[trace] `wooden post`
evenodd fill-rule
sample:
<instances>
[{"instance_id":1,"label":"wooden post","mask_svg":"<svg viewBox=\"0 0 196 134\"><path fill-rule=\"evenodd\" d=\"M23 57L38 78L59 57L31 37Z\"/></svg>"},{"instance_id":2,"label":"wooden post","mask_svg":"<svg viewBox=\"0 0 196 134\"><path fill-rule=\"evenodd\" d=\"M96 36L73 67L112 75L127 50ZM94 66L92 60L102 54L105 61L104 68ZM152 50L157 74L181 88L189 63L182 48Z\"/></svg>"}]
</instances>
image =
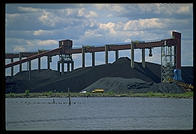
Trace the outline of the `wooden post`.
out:
<instances>
[{"instance_id":1,"label":"wooden post","mask_svg":"<svg viewBox=\"0 0 196 134\"><path fill-rule=\"evenodd\" d=\"M68 93L69 101L69 105L71 105L71 100L70 91L68 87Z\"/></svg>"}]
</instances>

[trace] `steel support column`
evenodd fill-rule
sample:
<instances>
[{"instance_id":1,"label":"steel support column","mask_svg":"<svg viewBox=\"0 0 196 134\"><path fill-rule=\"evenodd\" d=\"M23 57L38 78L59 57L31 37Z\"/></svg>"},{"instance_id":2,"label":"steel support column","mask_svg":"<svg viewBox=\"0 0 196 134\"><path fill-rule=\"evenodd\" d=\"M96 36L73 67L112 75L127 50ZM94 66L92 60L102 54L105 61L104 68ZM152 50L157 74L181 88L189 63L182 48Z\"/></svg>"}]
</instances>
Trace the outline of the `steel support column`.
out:
<instances>
[{"instance_id":1,"label":"steel support column","mask_svg":"<svg viewBox=\"0 0 196 134\"><path fill-rule=\"evenodd\" d=\"M19 66L19 72L22 72L22 63L20 63ZM22 53L20 51L19 56L19 60L22 60Z\"/></svg>"},{"instance_id":2,"label":"steel support column","mask_svg":"<svg viewBox=\"0 0 196 134\"><path fill-rule=\"evenodd\" d=\"M105 64L108 64L108 45L105 45Z\"/></svg>"},{"instance_id":3,"label":"steel support column","mask_svg":"<svg viewBox=\"0 0 196 134\"><path fill-rule=\"evenodd\" d=\"M57 71L60 72L60 62L58 62L57 65Z\"/></svg>"},{"instance_id":4,"label":"steel support column","mask_svg":"<svg viewBox=\"0 0 196 134\"><path fill-rule=\"evenodd\" d=\"M14 66L12 66L11 69L11 76L13 76L14 70ZM11 63L12 63L14 59L12 57L11 59Z\"/></svg>"},{"instance_id":5,"label":"steel support column","mask_svg":"<svg viewBox=\"0 0 196 134\"><path fill-rule=\"evenodd\" d=\"M28 77L30 81L31 77L31 60L28 61L28 65L29 77Z\"/></svg>"},{"instance_id":6,"label":"steel support column","mask_svg":"<svg viewBox=\"0 0 196 134\"><path fill-rule=\"evenodd\" d=\"M71 65L71 71L75 70L74 69L74 62L72 62Z\"/></svg>"},{"instance_id":7,"label":"steel support column","mask_svg":"<svg viewBox=\"0 0 196 134\"><path fill-rule=\"evenodd\" d=\"M62 74L64 74L64 63L62 61L61 65L62 63Z\"/></svg>"},{"instance_id":8,"label":"steel support column","mask_svg":"<svg viewBox=\"0 0 196 134\"><path fill-rule=\"evenodd\" d=\"M57 70L61 75L60 68L60 62L57 62Z\"/></svg>"},{"instance_id":9,"label":"steel support column","mask_svg":"<svg viewBox=\"0 0 196 134\"><path fill-rule=\"evenodd\" d=\"M70 63L67 63L67 72L71 71L70 70Z\"/></svg>"},{"instance_id":10,"label":"steel support column","mask_svg":"<svg viewBox=\"0 0 196 134\"><path fill-rule=\"evenodd\" d=\"M175 40L176 38L176 46L174 48L175 52L174 52L176 55L177 56L173 58L175 58L176 69L181 69L181 33L176 32L172 32L172 36Z\"/></svg>"},{"instance_id":11,"label":"steel support column","mask_svg":"<svg viewBox=\"0 0 196 134\"><path fill-rule=\"evenodd\" d=\"M134 68L134 44L131 44L131 68Z\"/></svg>"},{"instance_id":12,"label":"steel support column","mask_svg":"<svg viewBox=\"0 0 196 134\"><path fill-rule=\"evenodd\" d=\"M82 67L85 68L85 47L83 45L82 50Z\"/></svg>"},{"instance_id":13,"label":"steel support column","mask_svg":"<svg viewBox=\"0 0 196 134\"><path fill-rule=\"evenodd\" d=\"M51 57L47 56L47 65L48 71L50 68L50 58Z\"/></svg>"},{"instance_id":14,"label":"steel support column","mask_svg":"<svg viewBox=\"0 0 196 134\"><path fill-rule=\"evenodd\" d=\"M39 57L38 60L38 69L40 72L41 66L41 57Z\"/></svg>"},{"instance_id":15,"label":"steel support column","mask_svg":"<svg viewBox=\"0 0 196 134\"><path fill-rule=\"evenodd\" d=\"M145 68L145 48L142 48L142 67Z\"/></svg>"},{"instance_id":16,"label":"steel support column","mask_svg":"<svg viewBox=\"0 0 196 134\"><path fill-rule=\"evenodd\" d=\"M95 52L92 52L92 66L95 66Z\"/></svg>"},{"instance_id":17,"label":"steel support column","mask_svg":"<svg viewBox=\"0 0 196 134\"><path fill-rule=\"evenodd\" d=\"M119 56L119 51L117 50L116 49L115 54L116 62Z\"/></svg>"}]
</instances>

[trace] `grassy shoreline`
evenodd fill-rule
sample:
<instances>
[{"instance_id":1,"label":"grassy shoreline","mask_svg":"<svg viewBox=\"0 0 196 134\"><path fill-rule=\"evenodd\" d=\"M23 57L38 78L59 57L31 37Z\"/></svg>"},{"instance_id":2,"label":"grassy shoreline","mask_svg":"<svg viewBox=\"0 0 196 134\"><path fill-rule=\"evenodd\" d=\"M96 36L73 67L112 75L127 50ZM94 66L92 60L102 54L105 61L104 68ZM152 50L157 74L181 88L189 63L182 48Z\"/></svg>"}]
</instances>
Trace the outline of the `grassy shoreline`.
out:
<instances>
[{"instance_id":1,"label":"grassy shoreline","mask_svg":"<svg viewBox=\"0 0 196 134\"><path fill-rule=\"evenodd\" d=\"M143 93L114 93L110 92L100 93L78 93L72 92L70 93L71 97L152 97L169 98L193 98L193 92L177 93L155 93L151 92ZM23 93L9 93L4 96L7 98L43 98L60 97L68 97L68 93L57 92L53 92L49 91L50 92L36 93L31 93L27 92Z\"/></svg>"}]
</instances>

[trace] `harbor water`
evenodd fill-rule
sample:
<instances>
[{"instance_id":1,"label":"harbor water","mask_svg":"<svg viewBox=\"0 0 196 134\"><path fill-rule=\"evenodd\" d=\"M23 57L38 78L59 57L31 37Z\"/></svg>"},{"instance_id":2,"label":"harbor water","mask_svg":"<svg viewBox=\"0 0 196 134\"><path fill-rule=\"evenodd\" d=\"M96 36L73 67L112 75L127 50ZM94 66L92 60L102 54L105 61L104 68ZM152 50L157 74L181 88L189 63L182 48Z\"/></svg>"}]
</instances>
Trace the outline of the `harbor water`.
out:
<instances>
[{"instance_id":1,"label":"harbor water","mask_svg":"<svg viewBox=\"0 0 196 134\"><path fill-rule=\"evenodd\" d=\"M183 130L188 130L193 129L193 99L160 98L131 97L72 97L70 106L68 102L69 98L6 98L5 105L5 119L6 130Z\"/></svg>"}]
</instances>

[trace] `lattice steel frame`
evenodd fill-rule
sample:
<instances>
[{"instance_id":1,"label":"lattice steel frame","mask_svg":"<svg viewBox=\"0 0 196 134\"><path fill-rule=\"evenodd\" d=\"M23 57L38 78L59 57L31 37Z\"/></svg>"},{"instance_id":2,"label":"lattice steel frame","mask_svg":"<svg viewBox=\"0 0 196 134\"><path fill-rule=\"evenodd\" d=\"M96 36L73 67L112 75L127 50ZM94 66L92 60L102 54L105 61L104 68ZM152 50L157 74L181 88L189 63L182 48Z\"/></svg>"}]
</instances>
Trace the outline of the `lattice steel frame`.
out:
<instances>
[{"instance_id":1,"label":"lattice steel frame","mask_svg":"<svg viewBox=\"0 0 196 134\"><path fill-rule=\"evenodd\" d=\"M174 70L176 65L175 66L174 58L175 60L174 46L168 46L166 41L165 41L163 46L161 46L161 82L168 82L170 78L171 79L172 79L174 74L173 71Z\"/></svg>"}]
</instances>

